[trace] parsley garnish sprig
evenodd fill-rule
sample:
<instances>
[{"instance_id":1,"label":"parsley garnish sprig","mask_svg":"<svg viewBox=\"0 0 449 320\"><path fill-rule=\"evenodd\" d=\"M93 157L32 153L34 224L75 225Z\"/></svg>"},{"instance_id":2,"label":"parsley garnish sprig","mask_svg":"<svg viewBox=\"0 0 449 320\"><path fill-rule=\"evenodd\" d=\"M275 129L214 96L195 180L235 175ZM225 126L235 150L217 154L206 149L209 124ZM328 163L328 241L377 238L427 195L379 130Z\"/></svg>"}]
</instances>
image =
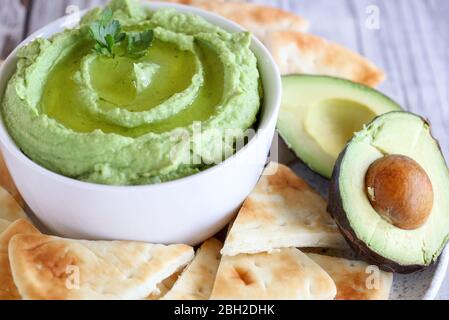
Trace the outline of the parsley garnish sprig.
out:
<instances>
[{"instance_id":1,"label":"parsley garnish sprig","mask_svg":"<svg viewBox=\"0 0 449 320\"><path fill-rule=\"evenodd\" d=\"M126 33L122 32L122 27L119 21L113 19L113 12L108 6L102 13L99 20L92 22L89 26L90 33L95 42L94 50L99 55L115 58L117 49L122 43L126 43L126 50L129 55L133 57L138 58L145 55L146 51L151 45L154 38L154 34L153 30L149 30L140 32L136 32Z\"/></svg>"}]
</instances>

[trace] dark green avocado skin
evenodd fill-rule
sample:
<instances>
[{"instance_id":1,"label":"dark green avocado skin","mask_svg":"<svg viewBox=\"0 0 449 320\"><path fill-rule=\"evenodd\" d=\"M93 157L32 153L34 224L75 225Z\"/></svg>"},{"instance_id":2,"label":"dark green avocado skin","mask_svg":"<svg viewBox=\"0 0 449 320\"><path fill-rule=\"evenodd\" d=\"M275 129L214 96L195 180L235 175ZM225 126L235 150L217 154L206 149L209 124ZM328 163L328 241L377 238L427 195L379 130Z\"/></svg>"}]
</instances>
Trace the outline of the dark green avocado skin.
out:
<instances>
[{"instance_id":1,"label":"dark green avocado skin","mask_svg":"<svg viewBox=\"0 0 449 320\"><path fill-rule=\"evenodd\" d=\"M417 272L429 266L417 265L401 265L394 261L385 258L373 251L362 241L358 239L348 220L344 209L339 186L339 181L341 165L346 153L347 147L340 155L336 163L331 180L329 194L328 211L336 222L341 232L352 249L366 261L371 264L379 266L379 268L385 271L403 274L408 274Z\"/></svg>"}]
</instances>

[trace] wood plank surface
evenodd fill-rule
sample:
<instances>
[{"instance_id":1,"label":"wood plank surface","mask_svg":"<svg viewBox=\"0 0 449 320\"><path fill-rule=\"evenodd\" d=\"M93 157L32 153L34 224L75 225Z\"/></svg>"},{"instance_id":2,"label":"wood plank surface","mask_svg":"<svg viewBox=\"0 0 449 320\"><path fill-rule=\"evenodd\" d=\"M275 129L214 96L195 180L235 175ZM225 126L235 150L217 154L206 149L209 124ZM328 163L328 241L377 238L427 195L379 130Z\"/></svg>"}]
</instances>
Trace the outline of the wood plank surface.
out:
<instances>
[{"instance_id":1,"label":"wood plank surface","mask_svg":"<svg viewBox=\"0 0 449 320\"><path fill-rule=\"evenodd\" d=\"M90 8L108 3L108 0L51 0L53 1L45 0L32 0L33 2L32 11L30 15L29 26L29 31L30 33L41 28L50 22L54 20L63 16L71 13L71 8L77 7L81 10L85 9Z\"/></svg>"},{"instance_id":2,"label":"wood plank surface","mask_svg":"<svg viewBox=\"0 0 449 320\"><path fill-rule=\"evenodd\" d=\"M379 89L409 110L422 115L430 120L434 134L440 141L445 157L449 160L449 19L449 1L445 0L264 0L248 0L251 2L276 6L292 11L306 18L311 22L312 32L344 45L367 56L386 71L388 79ZM57 18L67 14L67 8L71 5L75 5L82 9L107 3L107 0L0 0L0 58L3 58L20 42L24 35L31 33ZM449 279L445 280L439 298L449 299ZM373 12L378 13L378 28L373 27Z\"/></svg>"},{"instance_id":3,"label":"wood plank surface","mask_svg":"<svg viewBox=\"0 0 449 320\"><path fill-rule=\"evenodd\" d=\"M27 12L28 1L10 0L2 0L0 3L0 58L5 57L21 42L26 33L25 26L26 26Z\"/></svg>"}]
</instances>

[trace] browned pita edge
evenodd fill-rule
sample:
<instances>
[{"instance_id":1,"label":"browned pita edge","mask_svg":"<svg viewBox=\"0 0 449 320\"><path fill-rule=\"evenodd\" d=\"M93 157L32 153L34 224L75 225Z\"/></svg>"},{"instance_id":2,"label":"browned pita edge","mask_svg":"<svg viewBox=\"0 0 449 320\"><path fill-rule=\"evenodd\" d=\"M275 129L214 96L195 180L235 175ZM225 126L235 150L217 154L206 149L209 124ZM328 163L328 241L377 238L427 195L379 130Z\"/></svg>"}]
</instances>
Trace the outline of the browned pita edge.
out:
<instances>
[{"instance_id":1,"label":"browned pita edge","mask_svg":"<svg viewBox=\"0 0 449 320\"><path fill-rule=\"evenodd\" d=\"M369 86L374 87L381 83L385 78L385 73L367 59L356 53L342 46L314 35L291 31L270 32L262 41L267 45L279 67L282 74L311 74L333 76L343 78Z\"/></svg>"},{"instance_id":2,"label":"browned pita edge","mask_svg":"<svg viewBox=\"0 0 449 320\"><path fill-rule=\"evenodd\" d=\"M10 266L10 263L8 255L8 246L11 239L15 236L19 234L39 234L40 232L30 223L24 219L19 219L12 223L0 236L0 300L20 300L21 297L15 284L13 278Z\"/></svg>"},{"instance_id":3,"label":"browned pita edge","mask_svg":"<svg viewBox=\"0 0 449 320\"><path fill-rule=\"evenodd\" d=\"M290 12L275 7L243 2L199 0L164 0L167 2L190 5L218 14L237 23L257 36L261 37L267 33L273 31L292 30L300 32L306 32L309 28L309 23L304 19Z\"/></svg>"},{"instance_id":4,"label":"browned pita edge","mask_svg":"<svg viewBox=\"0 0 449 320\"><path fill-rule=\"evenodd\" d=\"M378 288L368 288L367 284L372 282L369 279L375 276L370 269L370 265L364 262L329 256L309 253L308 256L329 274L336 284L337 290L336 300L388 300L393 280L393 274L382 271L375 267L378 272Z\"/></svg>"},{"instance_id":5,"label":"browned pita edge","mask_svg":"<svg viewBox=\"0 0 449 320\"><path fill-rule=\"evenodd\" d=\"M163 298L173 287L185 268L181 268L183 269L175 273L166 279L157 286L158 291L151 294L146 300L159 300Z\"/></svg>"},{"instance_id":6,"label":"browned pita edge","mask_svg":"<svg viewBox=\"0 0 449 320\"><path fill-rule=\"evenodd\" d=\"M217 239L211 238L203 243L203 244L198 250L195 257L187 268L186 268L172 288L163 298L163 300L209 300L215 281L217 271L220 263L221 257L220 251L223 247L223 243Z\"/></svg>"},{"instance_id":7,"label":"browned pita edge","mask_svg":"<svg viewBox=\"0 0 449 320\"><path fill-rule=\"evenodd\" d=\"M14 182L13 181L5 162L3 156L0 151L0 186L2 187L9 192L21 207L24 208L25 204L25 203L16 186Z\"/></svg>"},{"instance_id":8,"label":"browned pita edge","mask_svg":"<svg viewBox=\"0 0 449 320\"><path fill-rule=\"evenodd\" d=\"M9 256L12 274L19 292L24 299L37 300L79 300L144 299L156 291L159 283L190 262L194 255L193 247L185 245L176 245L168 246L125 241L90 241L66 239L45 235L15 235L9 243ZM72 281L72 269L75 274L78 269L79 283Z\"/></svg>"}]
</instances>

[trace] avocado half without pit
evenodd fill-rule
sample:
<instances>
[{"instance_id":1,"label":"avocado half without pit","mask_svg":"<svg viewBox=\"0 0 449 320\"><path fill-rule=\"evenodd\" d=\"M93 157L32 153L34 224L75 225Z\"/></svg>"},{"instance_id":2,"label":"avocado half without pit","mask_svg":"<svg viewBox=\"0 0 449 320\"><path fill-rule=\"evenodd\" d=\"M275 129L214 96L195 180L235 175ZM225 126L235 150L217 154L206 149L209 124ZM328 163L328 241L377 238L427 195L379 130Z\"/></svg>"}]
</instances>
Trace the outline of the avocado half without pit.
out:
<instances>
[{"instance_id":1,"label":"avocado half without pit","mask_svg":"<svg viewBox=\"0 0 449 320\"><path fill-rule=\"evenodd\" d=\"M377 116L388 112L402 110L399 105L381 93L373 89L347 80L324 76L302 75L291 75L283 77L283 98L277 128L283 139L299 158L313 170L326 178L330 178L336 159L355 132L361 131L364 125L370 122Z\"/></svg>"},{"instance_id":2,"label":"avocado half without pit","mask_svg":"<svg viewBox=\"0 0 449 320\"><path fill-rule=\"evenodd\" d=\"M405 112L391 112L378 117L354 136L337 160L332 179L329 202L329 210L351 246L370 262L379 266L384 270L401 273L410 273L430 265L436 261L449 239L449 171L437 141L432 137L429 124L417 115Z\"/></svg>"}]
</instances>

